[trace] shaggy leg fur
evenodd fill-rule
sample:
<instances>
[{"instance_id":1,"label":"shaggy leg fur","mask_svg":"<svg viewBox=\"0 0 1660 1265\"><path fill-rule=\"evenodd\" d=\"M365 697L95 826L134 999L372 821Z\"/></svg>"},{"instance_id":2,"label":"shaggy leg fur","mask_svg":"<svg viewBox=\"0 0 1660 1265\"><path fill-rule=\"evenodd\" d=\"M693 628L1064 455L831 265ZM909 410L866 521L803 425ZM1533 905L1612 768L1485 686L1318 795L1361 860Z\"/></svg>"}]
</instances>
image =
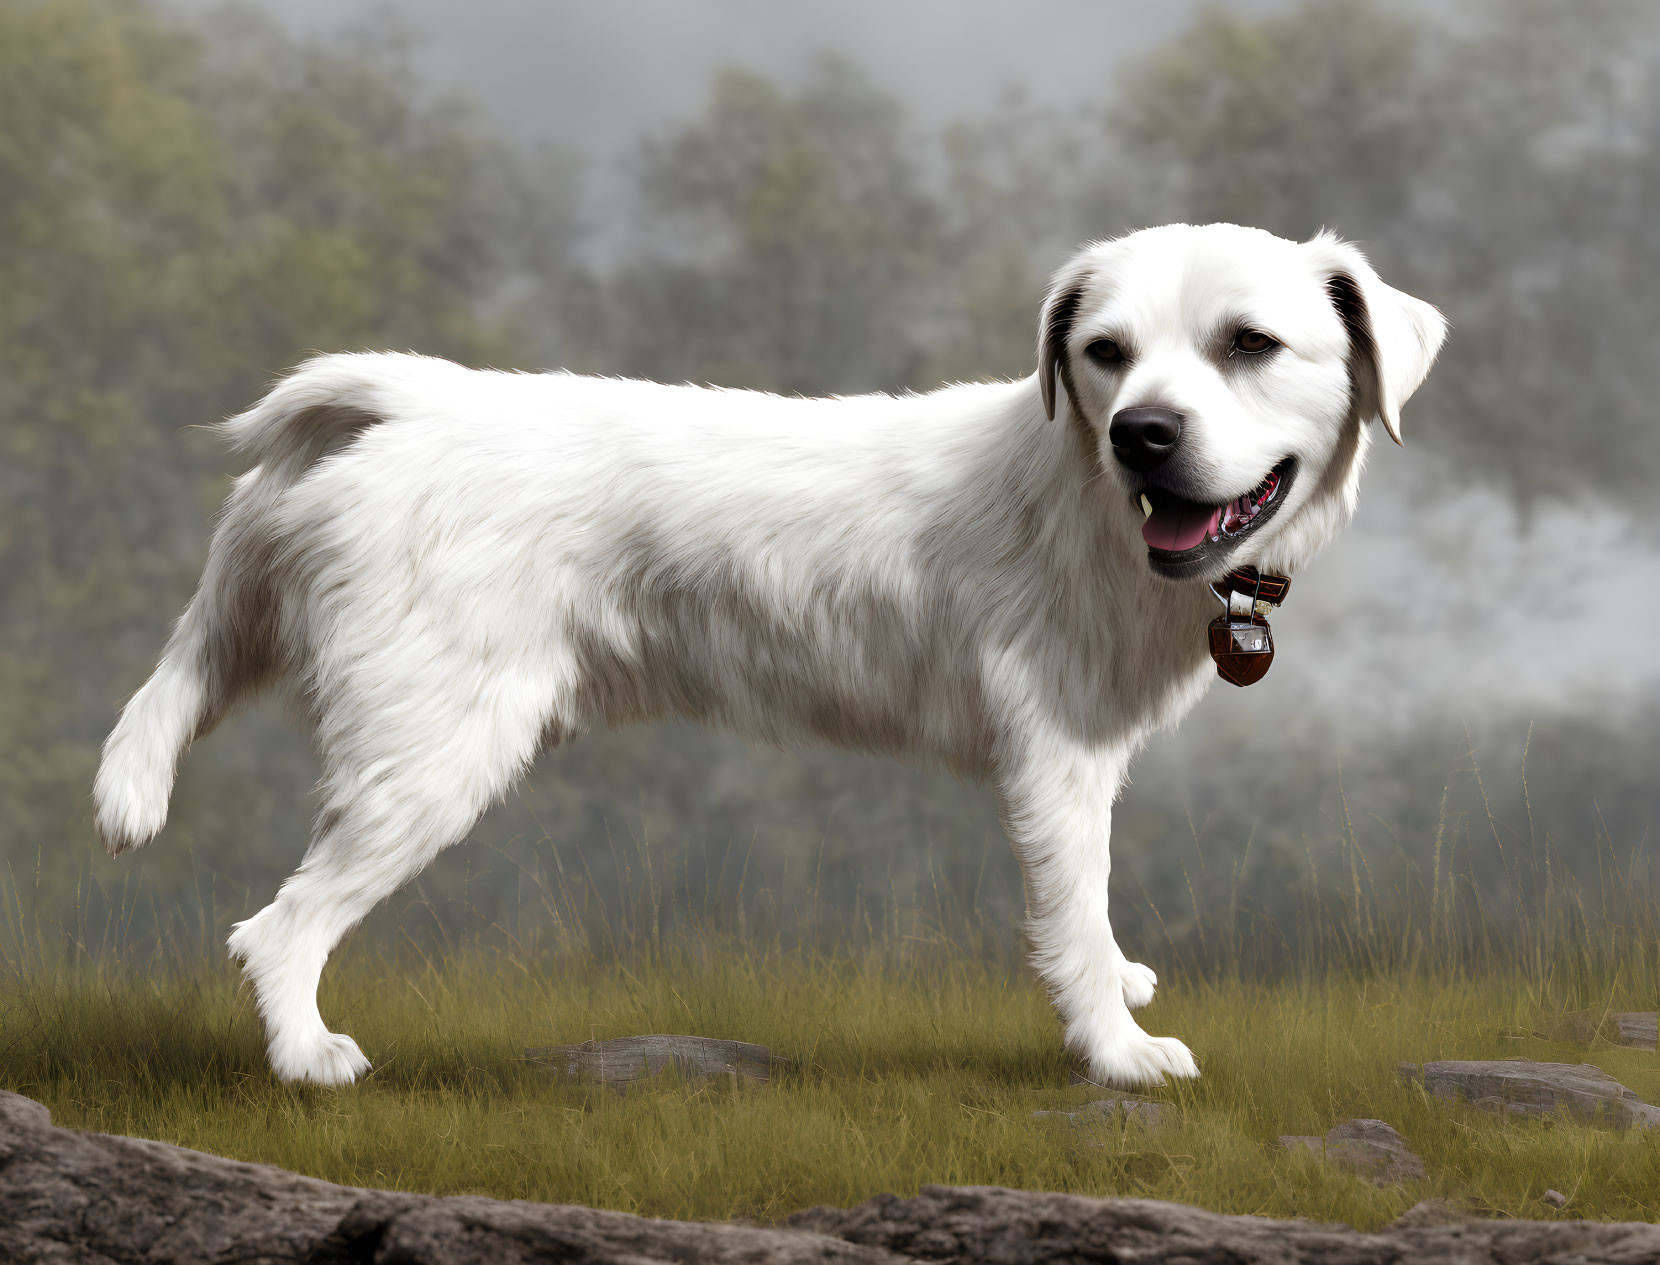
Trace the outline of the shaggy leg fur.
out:
<instances>
[{"instance_id":1,"label":"shaggy leg fur","mask_svg":"<svg viewBox=\"0 0 1660 1265\"><path fill-rule=\"evenodd\" d=\"M1007 771L1001 788L1003 815L1024 869L1028 896L1028 929L1034 964L1050 990L1065 1027L1067 1045L1085 1058L1093 1081L1126 1087L1161 1083L1167 1077L1194 1077L1199 1073L1190 1051L1179 1039L1149 1036L1133 1020L1128 1009L1150 1001L1156 979L1147 967L1127 961L1115 941L1108 917L1109 840L1111 808L1124 774L1123 757L1087 751L1048 748L1028 752Z\"/></svg>"},{"instance_id":2,"label":"shaggy leg fur","mask_svg":"<svg viewBox=\"0 0 1660 1265\"><path fill-rule=\"evenodd\" d=\"M325 753L325 797L312 844L299 870L283 884L274 903L237 926L227 945L253 985L266 1030L272 1067L280 1078L327 1084L350 1083L370 1065L351 1038L326 1029L315 996L323 967L333 948L374 906L416 876L440 851L463 838L487 805L502 795L534 756L545 710L542 691L517 692L513 683L472 681L464 670L436 675L462 687L448 696L479 701L459 710L442 700L412 706L414 681L403 690L387 688L380 706L351 708L353 746L347 755Z\"/></svg>"}]
</instances>

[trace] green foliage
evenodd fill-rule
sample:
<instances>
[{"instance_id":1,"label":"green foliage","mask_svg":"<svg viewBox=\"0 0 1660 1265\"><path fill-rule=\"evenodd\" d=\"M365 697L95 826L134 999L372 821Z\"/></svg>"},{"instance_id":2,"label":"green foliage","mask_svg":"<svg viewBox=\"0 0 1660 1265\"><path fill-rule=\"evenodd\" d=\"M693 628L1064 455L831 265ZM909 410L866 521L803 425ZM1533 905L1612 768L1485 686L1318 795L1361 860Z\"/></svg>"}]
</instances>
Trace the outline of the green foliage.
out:
<instances>
[{"instance_id":1,"label":"green foliage","mask_svg":"<svg viewBox=\"0 0 1660 1265\"><path fill-rule=\"evenodd\" d=\"M525 162L488 136L465 105L422 97L401 46L362 39L337 49L296 44L244 11L193 31L121 0L5 0L0 10L0 418L0 790L7 794L0 853L15 865L81 823L96 743L119 697L138 684L200 567L212 510L224 493L225 456L206 434L181 429L243 408L275 374L318 348L410 347L471 361L518 358L528 343L509 284L529 260L548 285L560 276L575 224L571 164ZM305 767L291 742L270 749L277 770Z\"/></svg>"},{"instance_id":2,"label":"green foliage","mask_svg":"<svg viewBox=\"0 0 1660 1265\"><path fill-rule=\"evenodd\" d=\"M731 69L716 79L704 115L673 135L648 141L640 159L640 191L649 217L641 252L618 276L620 354L665 380L696 378L790 392L858 391L908 382L917 370L921 279L939 272L937 205L921 188L921 175L905 145L899 108L844 63L828 59L792 94L756 74Z\"/></svg>"},{"instance_id":3,"label":"green foliage","mask_svg":"<svg viewBox=\"0 0 1660 1265\"><path fill-rule=\"evenodd\" d=\"M1660 370L1647 348L1660 272L1660 235L1650 210L1660 189L1660 112L1654 108L1660 53L1652 6L1637 0L1602 0L1571 6L1491 0L1431 16L1369 0L1311 0L1282 15L1259 20L1214 10L1128 75L1111 115L1106 151L1125 155L1107 171L1127 185L1144 220L1233 220L1301 238L1324 225L1362 242L1389 280L1440 305L1452 320L1452 340L1416 411L1442 429L1428 436L1457 465L1530 494L1646 496L1660 470L1660 446L1652 416Z\"/></svg>"},{"instance_id":4,"label":"green foliage","mask_svg":"<svg viewBox=\"0 0 1660 1265\"><path fill-rule=\"evenodd\" d=\"M1423 79L1419 24L1399 9L1361 0L1315 0L1281 16L1255 20L1236 17L1219 8L1206 10L1191 29L1128 73L1111 120L1136 169L1163 198L1174 198L1197 223L1224 220L1262 227L1294 239L1305 239L1324 225L1383 224L1405 213L1437 134L1413 116Z\"/></svg>"},{"instance_id":5,"label":"green foliage","mask_svg":"<svg viewBox=\"0 0 1660 1265\"><path fill-rule=\"evenodd\" d=\"M1572 6L1492 1L1489 24L1442 61L1431 121L1444 135L1440 161L1426 173L1440 204L1403 229L1434 232L1416 275L1436 280L1463 344L1462 371L1442 381L1438 398L1454 419L1454 459L1479 463L1495 478L1541 495L1610 497L1645 506L1660 470L1660 432L1653 423L1660 373L1650 337L1660 276L1660 227L1650 211L1660 193L1659 33L1651 6L1639 0L1600 0Z\"/></svg>"},{"instance_id":6,"label":"green foliage","mask_svg":"<svg viewBox=\"0 0 1660 1265\"><path fill-rule=\"evenodd\" d=\"M399 48L358 44L336 51L295 45L244 14L196 34L166 24L138 4L75 0L43 5L15 0L0 6L0 108L7 120L0 160L0 487L7 507L0 574L7 596L4 647L81 664L113 649L138 661L199 551L207 512L222 493L223 457L205 437L180 441L179 427L216 418L248 402L269 378L316 348L405 345L466 360L513 355L517 345L498 293L521 262L523 233L554 227L563 209L558 188L536 186L459 104L421 100ZM72 720L92 709L107 710L105 698L66 701ZM123 626L137 619L145 633L126 640Z\"/></svg>"},{"instance_id":7,"label":"green foliage","mask_svg":"<svg viewBox=\"0 0 1660 1265\"><path fill-rule=\"evenodd\" d=\"M737 68L718 76L697 111L643 144L601 223L574 155L507 144L466 102L434 97L397 31L305 42L243 8L188 22L140 0L0 0L0 864L0 893L55 922L114 908L139 939L180 923L204 941L266 897L302 851L312 764L295 734L268 708L239 718L187 759L164 838L120 865L90 859L87 793L100 740L190 592L230 464L200 425L246 407L273 376L312 352L384 346L526 368L542 364L807 392L911 387L1031 369L1036 301L1046 271L1076 240L1157 220L1232 216L1296 235L1325 222L1364 240L1386 275L1444 305L1456 329L1418 415L1456 477L1641 503L1660 471L1660 363L1647 346L1660 287L1657 43L1642 0L1482 4L1460 21L1358 0L1318 0L1262 20L1212 11L1103 95L1100 126L1011 97L934 137L914 128L892 96L833 58L789 85ZM1651 713L1631 727L1553 717L1535 738L1530 804L1514 793L1526 718L1493 716L1490 741L1507 749L1491 800L1472 778L1463 727L1448 716L1341 753L1331 733L1281 717L1271 744L1218 724L1194 735L1179 777L1147 767L1117 812L1120 926L1127 939L1193 958L1197 907L1228 903L1267 925L1291 927L1307 888L1326 891L1358 867L1386 893L1433 886L1435 842L1483 856L1486 837L1592 880L1640 845L1654 812ZM781 920L809 899L877 919L939 889L1012 935L1022 892L986 790L836 752L748 752L735 740L672 726L595 736L557 755L423 882L430 932L517 915L521 874L590 873L614 910L642 856L684 880L664 896L670 922L702 893L770 892L750 921ZM1470 892L1509 916L1526 903L1502 864L1473 866Z\"/></svg>"}]
</instances>

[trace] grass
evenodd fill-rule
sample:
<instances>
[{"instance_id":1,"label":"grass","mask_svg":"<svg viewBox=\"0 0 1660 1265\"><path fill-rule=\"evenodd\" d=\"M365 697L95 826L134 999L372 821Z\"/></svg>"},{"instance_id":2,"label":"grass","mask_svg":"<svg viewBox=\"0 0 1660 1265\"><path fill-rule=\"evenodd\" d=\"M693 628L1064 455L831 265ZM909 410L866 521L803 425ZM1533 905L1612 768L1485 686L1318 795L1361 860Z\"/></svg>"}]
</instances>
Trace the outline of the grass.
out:
<instances>
[{"instance_id":1,"label":"grass","mask_svg":"<svg viewBox=\"0 0 1660 1265\"><path fill-rule=\"evenodd\" d=\"M922 1183L989 1184L1177 1200L1223 1211L1382 1225L1421 1198L1441 1195L1524 1218L1660 1219L1660 1150L1651 1137L1554 1120L1515 1121L1433 1100L1395 1079L1399 1060L1508 1056L1596 1063L1648 1100L1660 1100L1660 1063L1651 1052L1557 1044L1541 1037L1561 1004L1529 971L1329 970L1275 983L1171 981L1142 1016L1150 1032L1180 1034L1198 1053L1203 1079L1156 1093L1175 1107L1158 1130L1068 1127L1030 1113L1084 1103L1102 1091L1074 1085L1046 998L1010 959L933 940L833 955L713 936L637 957L563 954L529 957L476 944L432 960L349 955L326 976L322 1009L333 1027L354 1034L377 1067L365 1083L338 1091L282 1085L268 1075L250 999L229 968L214 964L15 970L0 977L0 1086L44 1100L60 1125L145 1136L355 1185L579 1203L665 1217L774 1220L815 1203L849 1204L883 1191L913 1193ZM766 1088L663 1082L628 1094L560 1083L522 1058L524 1047L659 1030L760 1041L785 1060ZM1316 1134L1355 1115L1391 1121L1428 1164L1428 1182L1384 1189L1276 1147L1278 1134ZM1595 996L1580 978L1577 1002L1632 1009L1655 1005L1650 981L1612 976ZM1562 1213L1540 1202L1547 1186L1570 1195Z\"/></svg>"},{"instance_id":2,"label":"grass","mask_svg":"<svg viewBox=\"0 0 1660 1265\"><path fill-rule=\"evenodd\" d=\"M576 1203L657 1216L772 1221L814 1204L846 1204L931 1183L982 1184L1174 1200L1222 1211L1381 1225L1429 1196L1515 1217L1660 1220L1660 1147L1652 1136L1555 1119L1516 1120L1432 1099L1396 1077L1400 1061L1515 1057L1596 1064L1648 1101L1660 1102L1660 1055L1552 1040L1565 1011L1653 1009L1660 998L1660 887L1636 848L1622 865L1606 833L1590 850L1596 875L1582 887L1551 837L1510 836L1486 813L1490 850L1447 820L1446 797L1425 866L1380 883L1346 816L1335 863L1310 876L1299 915L1275 920L1229 893L1215 909L1192 897L1192 934L1174 934L1158 909L1146 909L1163 982L1142 1026L1189 1042L1205 1075L1152 1093L1172 1104L1159 1128L1075 1127L1031 1113L1082 1105L1103 1091L1074 1084L1053 1011L1009 944L948 899L904 917L810 906L787 917L767 891L704 905L643 847L616 868L633 877L610 905L564 870L526 876L538 914L521 929L452 936L435 916L442 953L424 953L405 922L396 943L367 929L328 968L320 1000L326 1021L356 1038L375 1066L363 1083L339 1090L283 1085L269 1075L251 999L232 968L198 946L221 941L226 927L158 930L150 950L135 950L127 912L89 928L112 902L80 900L71 925L53 929L27 909L19 885L0 892L0 1086L44 1101L60 1125L148 1137L358 1186ZM525 1048L655 1031L762 1042L781 1060L766 1087L660 1081L626 1094L563 1082L524 1059ZM1319 1134L1353 1116L1388 1120L1426 1162L1427 1181L1385 1188L1276 1145L1280 1134ZM1560 1211L1540 1199L1549 1187L1569 1196Z\"/></svg>"}]
</instances>

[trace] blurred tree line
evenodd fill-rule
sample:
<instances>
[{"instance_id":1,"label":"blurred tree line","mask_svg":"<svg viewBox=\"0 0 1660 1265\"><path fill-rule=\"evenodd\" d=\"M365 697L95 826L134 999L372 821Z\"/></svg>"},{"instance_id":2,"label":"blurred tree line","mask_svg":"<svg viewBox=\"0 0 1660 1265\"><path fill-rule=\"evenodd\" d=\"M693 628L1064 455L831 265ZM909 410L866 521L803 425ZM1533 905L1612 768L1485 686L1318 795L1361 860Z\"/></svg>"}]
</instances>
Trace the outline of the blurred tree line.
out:
<instances>
[{"instance_id":1,"label":"blurred tree line","mask_svg":"<svg viewBox=\"0 0 1660 1265\"><path fill-rule=\"evenodd\" d=\"M275 375L315 350L409 348L478 365L544 366L810 393L892 389L1032 371L1035 309L1047 271L1078 241L1164 220L1238 219L1296 238L1326 224L1365 244L1385 276L1448 310L1456 344L1416 407L1416 440L1524 497L1593 495L1641 507L1660 468L1660 361L1651 348L1660 296L1660 31L1645 0L1496 0L1440 15L1360 0L1314 0L1278 17L1244 20L1217 10L1118 78L1096 112L1060 114L1007 94L982 117L926 134L855 67L830 57L788 85L737 68L717 76L699 113L643 140L629 161L626 195L596 207L578 136L536 149L506 143L474 107L422 83L410 39L381 29L312 43L241 7L188 22L140 0L0 0L0 861L11 910L89 910L126 882L161 910L261 902L302 851L311 762L282 719L260 708L188 759L166 835L136 863L94 864L87 798L98 744L192 588L231 465L202 424L246 407ZM513 922L527 872L584 871L609 887L662 843L687 890L733 890L755 868L784 903L803 892L873 910L943 881L959 902L1018 907L1020 888L984 792L841 753L746 753L732 739L666 726L594 738L543 763L519 800L491 817L424 885L485 918ZM1338 821L1327 761L1282 759L1258 777L1255 896L1271 909L1307 854L1355 835L1353 813ZM1405 736L1358 754L1349 774L1391 849L1428 838L1457 749ZM1559 815L1558 838L1582 834L1586 769L1617 790L1611 838L1642 829L1654 798L1631 793L1656 745L1587 729L1534 775L1533 803ZM1129 807L1140 838L1207 841L1192 805L1235 793L1246 772L1226 760L1194 760L1208 780ZM1184 903L1196 880L1180 848L1128 858L1161 908Z\"/></svg>"}]
</instances>

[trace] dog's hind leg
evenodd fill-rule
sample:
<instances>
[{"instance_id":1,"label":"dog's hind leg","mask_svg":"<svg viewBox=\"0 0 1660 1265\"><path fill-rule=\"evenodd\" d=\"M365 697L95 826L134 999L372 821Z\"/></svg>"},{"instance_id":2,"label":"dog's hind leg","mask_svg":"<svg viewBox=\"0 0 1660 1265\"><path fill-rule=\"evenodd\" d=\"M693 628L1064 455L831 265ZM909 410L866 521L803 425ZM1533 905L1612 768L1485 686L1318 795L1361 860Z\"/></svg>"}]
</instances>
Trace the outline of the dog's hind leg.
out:
<instances>
[{"instance_id":1,"label":"dog's hind leg","mask_svg":"<svg viewBox=\"0 0 1660 1265\"><path fill-rule=\"evenodd\" d=\"M192 741L212 730L233 703L261 688L272 666L275 624L267 577L269 545L265 516L279 490L271 478L256 470L238 480L214 537L199 588L176 625L153 675L127 704L105 744L94 784L95 822L112 856L149 842L163 827L179 758Z\"/></svg>"},{"instance_id":2,"label":"dog's hind leg","mask_svg":"<svg viewBox=\"0 0 1660 1265\"><path fill-rule=\"evenodd\" d=\"M370 1067L352 1038L327 1030L316 1003L322 967L335 946L373 907L417 875L441 850L462 839L488 805L501 796L535 756L549 709L549 694L528 680L475 680L463 669L444 693L449 704L420 706L419 695L386 689L381 707L352 707L349 731L325 721L318 731L324 757L323 802L306 857L269 906L236 927L228 943L253 986L266 1031L272 1068L280 1078L336 1085L351 1081Z\"/></svg>"}]
</instances>

